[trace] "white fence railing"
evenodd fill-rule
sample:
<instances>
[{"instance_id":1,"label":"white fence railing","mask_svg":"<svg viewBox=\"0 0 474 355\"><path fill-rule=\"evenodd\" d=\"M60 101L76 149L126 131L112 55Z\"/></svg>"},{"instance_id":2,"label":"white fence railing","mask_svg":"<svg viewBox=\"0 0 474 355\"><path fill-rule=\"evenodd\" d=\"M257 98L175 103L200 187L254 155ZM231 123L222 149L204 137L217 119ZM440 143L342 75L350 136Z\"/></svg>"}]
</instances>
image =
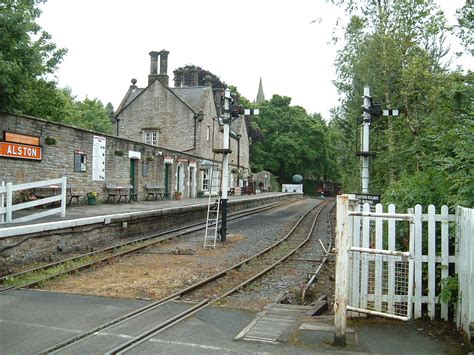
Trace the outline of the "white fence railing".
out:
<instances>
[{"instance_id":1,"label":"white fence railing","mask_svg":"<svg viewBox=\"0 0 474 355\"><path fill-rule=\"evenodd\" d=\"M61 178L41 181L14 185L10 182L5 185L3 181L0 187L0 223L15 223L26 222L55 214L59 214L64 218L66 214L66 177ZM51 188L52 186L56 186L60 192L60 194L19 203L13 205L13 197L15 192L40 188ZM52 208L47 209L41 212L32 213L22 217L13 218L13 214L14 212L39 206L43 206L55 203L56 202L60 202L60 207Z\"/></svg>"},{"instance_id":2,"label":"white fence railing","mask_svg":"<svg viewBox=\"0 0 474 355\"><path fill-rule=\"evenodd\" d=\"M474 320L474 209L458 207L456 213L458 221L457 228L457 268L459 288L458 296L457 313L456 321L458 326L462 328L471 338L470 325Z\"/></svg>"},{"instance_id":3,"label":"white fence railing","mask_svg":"<svg viewBox=\"0 0 474 355\"><path fill-rule=\"evenodd\" d=\"M413 283L410 306L413 310L412 318L416 319L426 315L432 319L440 318L448 321L450 308L448 304L441 301L441 294L450 287L443 280L458 278L459 290L458 302L455 308L457 322L469 335L469 326L474 320L474 210L460 207L455 214L449 214L448 206L442 206L437 213L436 206L430 205L425 213L420 205L403 214L397 214L394 205L389 205L386 212L381 204L375 205L375 213L368 204L361 206L347 195L338 196L338 214L336 277L336 338L340 337L345 322L339 312L343 309L353 310L350 304L361 304L361 309L376 310L380 309L385 313L391 313L391 309L398 303L406 303L408 299L407 294L399 293L400 286L396 283L400 275L396 270L397 262L374 259L358 264L359 253L347 253L351 250L370 249L384 254L384 250L401 252L412 251L414 265L411 272ZM350 316L358 316L358 313L351 312Z\"/></svg>"}]
</instances>

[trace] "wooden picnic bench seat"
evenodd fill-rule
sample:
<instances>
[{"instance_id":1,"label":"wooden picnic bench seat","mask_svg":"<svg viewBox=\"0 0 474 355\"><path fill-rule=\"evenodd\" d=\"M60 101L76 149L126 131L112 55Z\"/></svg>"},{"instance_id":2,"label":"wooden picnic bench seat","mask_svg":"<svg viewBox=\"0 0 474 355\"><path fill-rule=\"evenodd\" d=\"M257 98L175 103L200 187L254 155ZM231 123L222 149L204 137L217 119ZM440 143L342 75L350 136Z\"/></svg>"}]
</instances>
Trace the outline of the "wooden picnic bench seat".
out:
<instances>
[{"instance_id":1,"label":"wooden picnic bench seat","mask_svg":"<svg viewBox=\"0 0 474 355\"><path fill-rule=\"evenodd\" d=\"M114 203L120 203L120 202L123 197L126 202L128 197L128 202L129 202L133 199L138 202L138 194L136 193L132 193L133 186L131 185L122 185L110 184L106 184L106 188L108 196L106 202L107 204L112 196ZM118 201L116 201L116 196L119 196Z\"/></svg>"}]
</instances>

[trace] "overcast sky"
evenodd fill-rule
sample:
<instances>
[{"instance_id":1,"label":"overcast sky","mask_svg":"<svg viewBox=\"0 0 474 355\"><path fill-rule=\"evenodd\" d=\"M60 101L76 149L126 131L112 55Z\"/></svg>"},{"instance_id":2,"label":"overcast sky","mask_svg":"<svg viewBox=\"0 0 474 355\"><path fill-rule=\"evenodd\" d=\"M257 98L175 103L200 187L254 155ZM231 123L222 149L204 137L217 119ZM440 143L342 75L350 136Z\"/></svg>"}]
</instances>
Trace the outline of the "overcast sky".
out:
<instances>
[{"instance_id":1,"label":"overcast sky","mask_svg":"<svg viewBox=\"0 0 474 355\"><path fill-rule=\"evenodd\" d=\"M86 96L99 99L104 103L111 102L116 109L130 84L131 78L137 78L139 87L146 87L149 70L149 51L169 50L168 73L172 86L173 70L187 64L194 64L212 72L228 84L237 86L239 92L253 102L256 96L260 77L262 77L265 96L268 100L274 94L292 97L292 104L303 106L310 113L319 112L328 120L330 108L338 105L338 94L331 82L335 78L334 61L336 48L328 44L337 18L342 15L338 9L324 0L249 0L229 1L207 0L172 0L168 1L138 0L49 0L40 7L43 12L39 20L40 25L52 35L52 41L60 47L67 48L68 52L57 73L60 87L69 86L81 101ZM464 0L438 0L443 8L450 17L463 4Z\"/></svg>"}]
</instances>

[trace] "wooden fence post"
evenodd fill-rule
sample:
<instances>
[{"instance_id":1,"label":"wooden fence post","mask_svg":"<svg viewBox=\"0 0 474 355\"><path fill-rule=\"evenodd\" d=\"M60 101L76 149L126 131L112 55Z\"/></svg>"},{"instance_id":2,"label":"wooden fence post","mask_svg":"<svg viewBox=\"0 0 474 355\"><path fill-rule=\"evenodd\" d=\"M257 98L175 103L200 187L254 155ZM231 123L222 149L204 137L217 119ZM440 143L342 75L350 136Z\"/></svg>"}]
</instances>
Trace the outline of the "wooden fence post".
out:
<instances>
[{"instance_id":1,"label":"wooden fence post","mask_svg":"<svg viewBox=\"0 0 474 355\"><path fill-rule=\"evenodd\" d=\"M61 217L65 217L66 215L66 205L67 183L67 179L64 175L61 179L62 179L61 186Z\"/></svg>"},{"instance_id":2,"label":"wooden fence post","mask_svg":"<svg viewBox=\"0 0 474 355\"><path fill-rule=\"evenodd\" d=\"M8 182L6 186L7 186L6 195L6 223L11 223L12 221L12 187L13 187L11 182Z\"/></svg>"},{"instance_id":3,"label":"wooden fence post","mask_svg":"<svg viewBox=\"0 0 474 355\"><path fill-rule=\"evenodd\" d=\"M6 207L5 206L5 192L2 192L0 195L0 208ZM3 223L4 223L5 219L4 212L0 213L0 224ZM5 183L6 182L2 181L0 186L3 188L5 187Z\"/></svg>"},{"instance_id":4,"label":"wooden fence post","mask_svg":"<svg viewBox=\"0 0 474 355\"><path fill-rule=\"evenodd\" d=\"M335 315L334 319L335 327L334 344L340 346L346 346L346 330L347 318L346 320L348 297L348 258L349 236L349 219L348 215L349 209L349 195L341 195L337 197L337 218L336 241L335 247L336 249L336 272L335 301L334 305Z\"/></svg>"}]
</instances>

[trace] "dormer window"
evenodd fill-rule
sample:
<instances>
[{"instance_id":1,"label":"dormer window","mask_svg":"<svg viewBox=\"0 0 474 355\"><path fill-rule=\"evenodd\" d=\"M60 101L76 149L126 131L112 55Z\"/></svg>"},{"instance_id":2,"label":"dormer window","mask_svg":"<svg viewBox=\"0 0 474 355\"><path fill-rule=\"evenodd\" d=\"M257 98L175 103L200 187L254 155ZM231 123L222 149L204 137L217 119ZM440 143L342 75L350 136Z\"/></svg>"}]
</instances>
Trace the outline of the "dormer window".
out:
<instances>
[{"instance_id":1,"label":"dormer window","mask_svg":"<svg viewBox=\"0 0 474 355\"><path fill-rule=\"evenodd\" d=\"M144 141L147 145L148 144L156 146L158 145L158 132L159 131L155 130L144 131Z\"/></svg>"}]
</instances>

